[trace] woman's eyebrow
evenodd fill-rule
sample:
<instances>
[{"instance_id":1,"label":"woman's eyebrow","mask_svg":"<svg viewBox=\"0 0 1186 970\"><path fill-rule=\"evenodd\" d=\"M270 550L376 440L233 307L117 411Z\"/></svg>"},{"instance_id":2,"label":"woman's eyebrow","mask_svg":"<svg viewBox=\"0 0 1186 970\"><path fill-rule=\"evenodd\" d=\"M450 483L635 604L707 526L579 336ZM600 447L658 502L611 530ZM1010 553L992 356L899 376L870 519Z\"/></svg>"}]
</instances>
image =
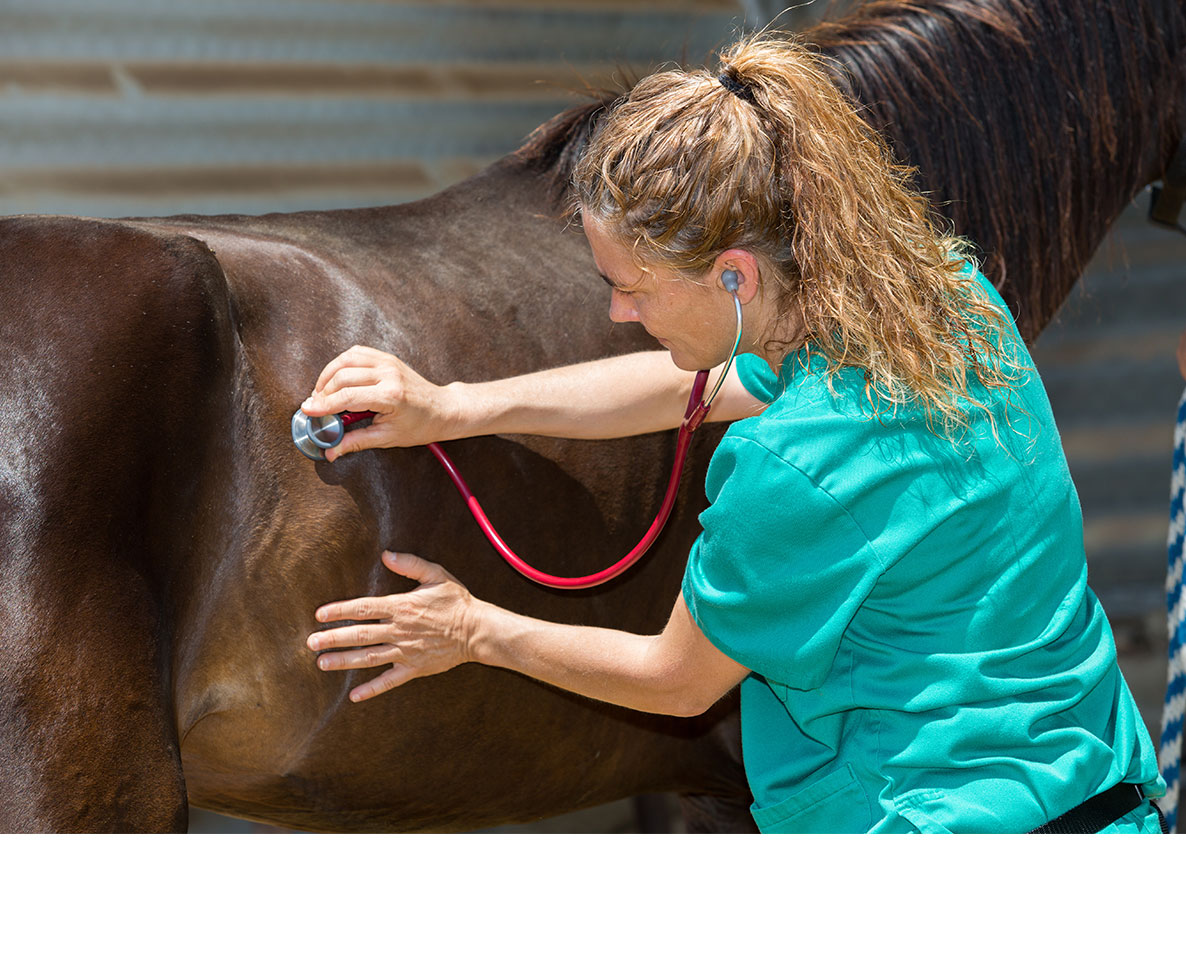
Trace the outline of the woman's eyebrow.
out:
<instances>
[{"instance_id":1,"label":"woman's eyebrow","mask_svg":"<svg viewBox=\"0 0 1186 970\"><path fill-rule=\"evenodd\" d=\"M604 273L599 270L598 275L611 287L623 291L628 291L632 288L624 284L617 283Z\"/></svg>"}]
</instances>

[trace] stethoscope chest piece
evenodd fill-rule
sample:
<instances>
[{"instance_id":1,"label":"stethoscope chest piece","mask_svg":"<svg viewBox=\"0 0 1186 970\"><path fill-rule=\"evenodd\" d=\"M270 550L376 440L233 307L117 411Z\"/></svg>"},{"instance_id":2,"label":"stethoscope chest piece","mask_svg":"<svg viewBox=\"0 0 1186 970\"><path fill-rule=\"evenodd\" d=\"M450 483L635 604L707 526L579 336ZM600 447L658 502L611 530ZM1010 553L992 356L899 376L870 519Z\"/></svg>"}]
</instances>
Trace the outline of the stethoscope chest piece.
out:
<instances>
[{"instance_id":1,"label":"stethoscope chest piece","mask_svg":"<svg viewBox=\"0 0 1186 970\"><path fill-rule=\"evenodd\" d=\"M298 450L308 458L319 461L326 460L324 450L335 446L340 443L345 434L345 424L337 413L318 417L310 417L299 409L294 414L291 421L292 439Z\"/></svg>"}]
</instances>

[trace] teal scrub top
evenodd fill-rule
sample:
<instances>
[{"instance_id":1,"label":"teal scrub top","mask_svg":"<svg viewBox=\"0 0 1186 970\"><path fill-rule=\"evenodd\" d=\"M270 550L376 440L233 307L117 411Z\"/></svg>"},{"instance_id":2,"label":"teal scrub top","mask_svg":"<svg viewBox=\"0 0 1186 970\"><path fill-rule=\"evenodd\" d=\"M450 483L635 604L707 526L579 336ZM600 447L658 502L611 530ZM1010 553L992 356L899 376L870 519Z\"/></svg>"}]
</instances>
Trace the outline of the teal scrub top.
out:
<instances>
[{"instance_id":1,"label":"teal scrub top","mask_svg":"<svg viewBox=\"0 0 1186 970\"><path fill-rule=\"evenodd\" d=\"M1153 746L1118 666L1111 628L1087 581L1081 511L1046 394L1004 302L981 273L967 270L1007 316L1002 351L1018 365L1012 392L972 387L996 418L996 432L982 411L969 409L971 428L955 441L931 430L920 407L870 417L862 373L844 367L828 383L821 353L789 355L776 375L761 358L745 354L736 361L743 384L768 406L761 415L732 423L713 457L706 479L708 506L683 579L683 597L699 628L717 648L753 672L741 684L742 754L754 799L752 815L763 832L1027 832L1121 781L1142 785L1151 797L1164 793ZM1131 829L1153 830L1148 809Z\"/></svg>"}]
</instances>

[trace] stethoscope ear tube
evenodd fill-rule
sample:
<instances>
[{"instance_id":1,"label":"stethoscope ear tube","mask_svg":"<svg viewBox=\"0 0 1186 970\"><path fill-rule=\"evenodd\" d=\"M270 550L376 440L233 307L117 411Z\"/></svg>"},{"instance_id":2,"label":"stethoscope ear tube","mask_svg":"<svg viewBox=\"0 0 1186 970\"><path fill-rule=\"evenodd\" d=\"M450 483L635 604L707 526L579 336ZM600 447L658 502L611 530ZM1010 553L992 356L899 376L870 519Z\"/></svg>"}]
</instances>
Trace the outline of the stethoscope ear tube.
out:
<instances>
[{"instance_id":1,"label":"stethoscope ear tube","mask_svg":"<svg viewBox=\"0 0 1186 970\"><path fill-rule=\"evenodd\" d=\"M741 304L736 292L731 291L735 305L737 324L735 340L727 360L712 390L707 397L702 397L704 387L707 382L708 371L698 372L683 423L689 424L692 431L699 427L708 414L713 401L723 385L738 351L742 334L742 313Z\"/></svg>"}]
</instances>

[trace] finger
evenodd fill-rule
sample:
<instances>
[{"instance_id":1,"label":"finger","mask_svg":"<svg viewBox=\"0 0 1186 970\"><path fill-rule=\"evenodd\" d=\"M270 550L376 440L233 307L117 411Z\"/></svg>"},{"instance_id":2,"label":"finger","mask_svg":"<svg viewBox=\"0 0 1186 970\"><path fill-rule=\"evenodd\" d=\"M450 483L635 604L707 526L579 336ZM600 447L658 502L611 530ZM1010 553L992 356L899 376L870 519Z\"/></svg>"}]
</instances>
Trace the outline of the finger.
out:
<instances>
[{"instance_id":1,"label":"finger","mask_svg":"<svg viewBox=\"0 0 1186 970\"><path fill-rule=\"evenodd\" d=\"M351 348L332 359L322 370L317 379L313 390L305 403L311 404L315 398L320 396L325 386L340 369L347 366L356 366L362 362L357 348Z\"/></svg>"},{"instance_id":2,"label":"finger","mask_svg":"<svg viewBox=\"0 0 1186 970\"><path fill-rule=\"evenodd\" d=\"M352 702L358 702L370 699L414 679L417 675L416 671L398 664L375 678L351 690L349 697Z\"/></svg>"},{"instance_id":3,"label":"finger","mask_svg":"<svg viewBox=\"0 0 1186 970\"><path fill-rule=\"evenodd\" d=\"M365 346L356 345L339 354L323 368L315 384L314 393L321 393L337 371L348 366L360 366L375 359L381 352Z\"/></svg>"},{"instance_id":4,"label":"finger","mask_svg":"<svg viewBox=\"0 0 1186 970\"><path fill-rule=\"evenodd\" d=\"M318 622L326 623L344 620L375 620L390 619L394 613L387 597L361 597L352 600L332 602L317 608L314 615Z\"/></svg>"},{"instance_id":5,"label":"finger","mask_svg":"<svg viewBox=\"0 0 1186 970\"><path fill-rule=\"evenodd\" d=\"M347 433L339 444L333 448L324 450L325 456L331 463L338 458L349 453L388 446L386 428L382 425L372 424L366 427L353 430Z\"/></svg>"},{"instance_id":6,"label":"finger","mask_svg":"<svg viewBox=\"0 0 1186 970\"><path fill-rule=\"evenodd\" d=\"M340 627L311 634L307 640L307 646L312 650L319 651L387 644L391 641L392 632L388 624L364 623Z\"/></svg>"},{"instance_id":7,"label":"finger","mask_svg":"<svg viewBox=\"0 0 1186 970\"><path fill-rule=\"evenodd\" d=\"M434 584L448 581L454 578L442 566L409 553L397 553L386 550L381 557L385 566L394 573L414 580L422 584Z\"/></svg>"},{"instance_id":8,"label":"finger","mask_svg":"<svg viewBox=\"0 0 1186 970\"><path fill-rule=\"evenodd\" d=\"M382 400L375 389L378 384L363 386L349 386L328 394L313 394L302 403L301 408L309 416L318 416L346 411L379 411L379 405L384 405L387 411L391 410L390 404Z\"/></svg>"},{"instance_id":9,"label":"finger","mask_svg":"<svg viewBox=\"0 0 1186 970\"><path fill-rule=\"evenodd\" d=\"M324 654L317 659L317 666L324 671L368 668L400 662L403 657L398 647L390 643L378 644L361 649L349 650Z\"/></svg>"},{"instance_id":10,"label":"finger","mask_svg":"<svg viewBox=\"0 0 1186 970\"><path fill-rule=\"evenodd\" d=\"M352 386L372 386L378 384L381 379L380 371L372 366L345 366L334 373L319 393L323 396L329 395L345 387Z\"/></svg>"}]
</instances>

